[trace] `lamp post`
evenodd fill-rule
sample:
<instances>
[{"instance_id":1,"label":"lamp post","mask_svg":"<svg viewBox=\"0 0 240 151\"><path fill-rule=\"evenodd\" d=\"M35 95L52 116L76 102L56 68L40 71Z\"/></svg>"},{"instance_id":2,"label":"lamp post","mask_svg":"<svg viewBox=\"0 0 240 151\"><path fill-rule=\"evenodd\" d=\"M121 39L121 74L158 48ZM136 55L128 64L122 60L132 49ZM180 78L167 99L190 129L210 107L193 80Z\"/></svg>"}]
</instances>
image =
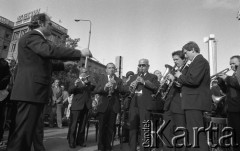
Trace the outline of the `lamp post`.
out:
<instances>
[{"instance_id":1,"label":"lamp post","mask_svg":"<svg viewBox=\"0 0 240 151\"><path fill-rule=\"evenodd\" d=\"M236 18L239 20L240 20L240 10L239 10Z\"/></svg>"},{"instance_id":2,"label":"lamp post","mask_svg":"<svg viewBox=\"0 0 240 151\"><path fill-rule=\"evenodd\" d=\"M210 36L208 37L204 37L204 42L208 44L208 59L210 67L210 75L213 75L217 73L217 45L216 41L215 36L214 34L210 34Z\"/></svg>"},{"instance_id":3,"label":"lamp post","mask_svg":"<svg viewBox=\"0 0 240 151\"><path fill-rule=\"evenodd\" d=\"M91 20L75 19L76 22L83 21L89 22L89 26L90 26L89 30L89 34L88 45L87 49L89 50L90 44L91 34L91 30L92 24ZM85 68L87 68L87 65L88 57L86 57L85 62Z\"/></svg>"}]
</instances>

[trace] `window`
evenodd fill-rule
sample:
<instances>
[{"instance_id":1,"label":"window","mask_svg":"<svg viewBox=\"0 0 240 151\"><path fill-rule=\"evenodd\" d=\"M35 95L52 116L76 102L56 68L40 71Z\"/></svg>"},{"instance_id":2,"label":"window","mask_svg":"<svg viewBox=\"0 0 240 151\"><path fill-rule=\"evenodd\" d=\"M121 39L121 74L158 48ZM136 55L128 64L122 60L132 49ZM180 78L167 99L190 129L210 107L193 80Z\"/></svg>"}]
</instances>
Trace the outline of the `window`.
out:
<instances>
[{"instance_id":1,"label":"window","mask_svg":"<svg viewBox=\"0 0 240 151\"><path fill-rule=\"evenodd\" d=\"M16 44L12 44L12 48L11 51L14 52L15 50Z\"/></svg>"},{"instance_id":2,"label":"window","mask_svg":"<svg viewBox=\"0 0 240 151\"><path fill-rule=\"evenodd\" d=\"M0 28L0 37L4 38L4 30Z\"/></svg>"},{"instance_id":3,"label":"window","mask_svg":"<svg viewBox=\"0 0 240 151\"><path fill-rule=\"evenodd\" d=\"M27 29L25 29L21 31L20 37L22 37L27 31Z\"/></svg>"},{"instance_id":4,"label":"window","mask_svg":"<svg viewBox=\"0 0 240 151\"><path fill-rule=\"evenodd\" d=\"M12 34L6 33L5 36L6 39L10 39L11 35Z\"/></svg>"},{"instance_id":5,"label":"window","mask_svg":"<svg viewBox=\"0 0 240 151\"><path fill-rule=\"evenodd\" d=\"M13 34L13 36L12 40L17 40L19 37L20 31L16 32Z\"/></svg>"},{"instance_id":6,"label":"window","mask_svg":"<svg viewBox=\"0 0 240 151\"><path fill-rule=\"evenodd\" d=\"M9 47L6 45L5 45L3 46L3 50L5 50Z\"/></svg>"}]
</instances>

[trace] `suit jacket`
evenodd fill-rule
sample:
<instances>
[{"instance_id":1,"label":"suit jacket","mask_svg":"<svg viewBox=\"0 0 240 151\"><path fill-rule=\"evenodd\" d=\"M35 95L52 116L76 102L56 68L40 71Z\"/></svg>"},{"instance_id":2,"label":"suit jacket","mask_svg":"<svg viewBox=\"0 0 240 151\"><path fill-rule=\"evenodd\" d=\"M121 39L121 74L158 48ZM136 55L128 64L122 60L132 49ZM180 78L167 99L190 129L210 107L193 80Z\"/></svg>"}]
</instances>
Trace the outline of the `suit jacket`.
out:
<instances>
[{"instance_id":1,"label":"suit jacket","mask_svg":"<svg viewBox=\"0 0 240 151\"><path fill-rule=\"evenodd\" d=\"M212 102L211 100L210 85L210 69L208 61L201 55L199 55L195 57L195 58L189 66L189 68L186 74L182 74L178 79L178 82L182 84L182 109L193 109L197 110L210 111Z\"/></svg>"},{"instance_id":2,"label":"suit jacket","mask_svg":"<svg viewBox=\"0 0 240 151\"><path fill-rule=\"evenodd\" d=\"M84 85L81 81L79 82L78 82L76 86L74 85L69 88L69 93L74 95L72 99L71 111L72 110L82 110L84 107L85 104L89 110L90 109L92 105L91 95L91 91L93 91L95 87L96 86L94 86L89 83L88 85Z\"/></svg>"},{"instance_id":3,"label":"suit jacket","mask_svg":"<svg viewBox=\"0 0 240 151\"><path fill-rule=\"evenodd\" d=\"M238 78L237 78L236 74L231 75L233 76L227 76L227 79L226 77L225 82L222 80L218 80L219 83L218 83L220 87L226 95L226 99L227 107L228 112L240 112L240 86L238 82Z\"/></svg>"},{"instance_id":4,"label":"suit jacket","mask_svg":"<svg viewBox=\"0 0 240 151\"><path fill-rule=\"evenodd\" d=\"M176 113L183 114L184 112L184 111L181 106L182 102L181 93L181 87L176 86L175 82L174 82L171 89L170 89L165 101L164 108L165 111L171 110L172 113ZM182 71L182 74L186 74L186 71L187 73L189 67L187 66L186 65Z\"/></svg>"},{"instance_id":5,"label":"suit jacket","mask_svg":"<svg viewBox=\"0 0 240 151\"><path fill-rule=\"evenodd\" d=\"M79 60L81 56L80 51L68 48L55 46L51 45L38 31L32 30L24 35L24 36L20 38L18 46L18 68L16 77L11 96L12 101L13 100L26 101L30 102L47 103L50 91L51 85L51 75L53 68L60 68L64 69L63 64L52 64L50 59L73 60Z\"/></svg>"},{"instance_id":6,"label":"suit jacket","mask_svg":"<svg viewBox=\"0 0 240 151\"><path fill-rule=\"evenodd\" d=\"M107 95L108 97L109 92L104 90L106 83L108 83L108 77L107 75L103 75L99 78L100 80L98 82L96 87L94 91L95 93L100 95L99 100L100 103L99 104L97 108L97 112L99 112L104 113L107 109L109 105L111 109L112 108L115 113L119 113L121 108L120 104L119 93L122 92L123 92L122 81L122 80L114 75L114 80L116 81L117 87L112 94L112 97L108 98Z\"/></svg>"},{"instance_id":7,"label":"suit jacket","mask_svg":"<svg viewBox=\"0 0 240 151\"><path fill-rule=\"evenodd\" d=\"M145 80L145 85L141 84L138 84L137 89L138 92L142 92L142 94L138 93L135 93L134 97L132 98L130 107L136 107L144 109L151 110L153 106L154 108L155 106L154 97L153 99L152 95L155 94L159 86L159 84L157 76L153 74L147 72L146 75L143 76L144 82ZM131 77L131 78L127 83L127 89L133 81L135 81L138 76L138 74L136 74Z\"/></svg>"},{"instance_id":8,"label":"suit jacket","mask_svg":"<svg viewBox=\"0 0 240 151\"><path fill-rule=\"evenodd\" d=\"M0 75L0 90L2 90L6 89L7 85L9 84L11 75L10 70L10 68L7 61L5 59L1 58L0 59L0 72L1 70Z\"/></svg>"}]
</instances>

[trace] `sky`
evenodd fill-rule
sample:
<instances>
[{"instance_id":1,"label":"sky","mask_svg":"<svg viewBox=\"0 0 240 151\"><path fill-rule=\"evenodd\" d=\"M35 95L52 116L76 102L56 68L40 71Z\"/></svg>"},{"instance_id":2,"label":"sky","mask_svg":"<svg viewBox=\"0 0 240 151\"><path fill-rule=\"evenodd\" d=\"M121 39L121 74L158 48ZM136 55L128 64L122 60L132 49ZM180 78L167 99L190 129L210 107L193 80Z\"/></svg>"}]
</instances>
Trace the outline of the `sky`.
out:
<instances>
[{"instance_id":1,"label":"sky","mask_svg":"<svg viewBox=\"0 0 240 151\"><path fill-rule=\"evenodd\" d=\"M0 0L0 15L10 20L15 22L18 16L40 8L41 12L45 12L51 16L52 20L68 29L68 35L72 38L80 38L78 45L78 49L83 49L88 47L89 27L89 22L80 21L75 23L74 19L80 19L91 20L92 26L90 44L90 49L97 60L104 64L111 62L115 62L115 56L123 56L123 75L128 71L137 71L137 66L140 59L145 58L149 60L150 67L149 71L152 72L156 70L165 71L164 64L174 65L171 54L173 51L180 50L184 44L190 41L195 41L199 46L204 57L208 60L208 44L203 42L203 38L207 37L211 34L215 35L217 43L217 70L220 71L229 67L229 57L240 54L240 21L236 18L237 14L240 9L240 0L23 0Z\"/></svg>"}]
</instances>

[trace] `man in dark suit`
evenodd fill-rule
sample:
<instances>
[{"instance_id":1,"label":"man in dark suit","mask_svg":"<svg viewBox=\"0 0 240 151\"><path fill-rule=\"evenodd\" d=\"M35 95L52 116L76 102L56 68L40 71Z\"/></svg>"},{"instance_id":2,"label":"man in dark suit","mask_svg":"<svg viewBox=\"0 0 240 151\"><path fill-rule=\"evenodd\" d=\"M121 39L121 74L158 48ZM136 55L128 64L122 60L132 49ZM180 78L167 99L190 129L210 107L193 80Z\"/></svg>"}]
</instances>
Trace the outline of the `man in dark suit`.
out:
<instances>
[{"instance_id":1,"label":"man in dark suit","mask_svg":"<svg viewBox=\"0 0 240 151\"><path fill-rule=\"evenodd\" d=\"M113 138L115 124L116 118L117 113L120 113L120 103L119 94L122 90L122 80L115 75L116 69L115 65L112 63L108 63L106 66L106 71L107 75L103 75L100 79L94 91L95 91L96 94L99 94L99 97L97 111L97 117L99 120L99 133L98 146L98 150L103 151L111 151L112 149L111 143Z\"/></svg>"},{"instance_id":2,"label":"man in dark suit","mask_svg":"<svg viewBox=\"0 0 240 151\"><path fill-rule=\"evenodd\" d=\"M9 151L30 151L33 139L33 135L36 130L36 125L41 114L43 110L45 103L48 103L49 92L51 84L51 76L52 70L57 69L64 69L64 63L54 64L51 63L51 59L79 60L80 56L92 56L89 50L80 51L69 48L54 46L50 44L46 38L50 36L52 28L51 23L50 17L43 13L33 16L29 26L32 31L28 32L24 36L20 38L18 45L18 68L16 77L11 96L11 99L17 101L17 106L18 108L16 118L16 124L15 129L9 141L7 149Z\"/></svg>"},{"instance_id":3,"label":"man in dark suit","mask_svg":"<svg viewBox=\"0 0 240 151\"><path fill-rule=\"evenodd\" d=\"M175 81L175 79L173 75L171 74L169 74L167 78L170 80L169 89L169 91L166 97L164 107L164 119L167 123L170 120L169 126L167 126L164 132L166 137L167 137L170 142L172 138L172 137L177 134L174 132L177 127L186 127L184 111L181 107L182 100L181 99L180 92L181 94L181 85ZM176 70L180 70L183 73L187 72L188 67L187 64L187 60L181 50L180 50L172 53L172 57L175 64L178 69ZM178 148L180 147L174 147L183 142L174 142L174 144L166 144L164 147L164 151L170 150L172 149L167 146L171 146L173 145L174 150L178 150L179 151L183 150L184 151L185 149L184 147ZM168 142L166 141L165 141L166 143Z\"/></svg>"},{"instance_id":4,"label":"man in dark suit","mask_svg":"<svg viewBox=\"0 0 240 151\"><path fill-rule=\"evenodd\" d=\"M140 128L141 130L142 142L140 143L141 151L145 150L144 149L143 145L144 133L142 129L144 120L145 121L150 120L150 117L149 106L151 106L153 99L152 95L156 92L159 85L158 78L157 76L148 72L149 67L149 63L148 59L141 59L139 60L138 69L138 73L131 77L132 78L128 81L127 85L131 94L134 94L130 104L129 115L130 130L129 134L130 140L129 138L130 144L130 150L132 151L136 151L137 147L137 133ZM136 90L133 89L136 88Z\"/></svg>"},{"instance_id":5,"label":"man in dark suit","mask_svg":"<svg viewBox=\"0 0 240 151\"><path fill-rule=\"evenodd\" d=\"M230 64L231 68L234 72L232 76L228 76L225 74L223 74L219 75L219 78L218 83L221 88L226 95L227 114L228 122L229 126L233 128L234 132L234 135L236 139L235 142L236 144L237 142L238 146L234 146L233 149L235 151L239 151L240 149L239 145L240 143L240 85L238 82L237 72L240 71L236 69L238 69L240 65L240 56L238 55L234 56L233 55L230 59Z\"/></svg>"},{"instance_id":6,"label":"man in dark suit","mask_svg":"<svg viewBox=\"0 0 240 151\"><path fill-rule=\"evenodd\" d=\"M4 132L5 123L6 119L6 113L5 115L7 101L8 101L10 97L9 98L9 93L8 86L10 82L11 75L10 68L8 63L4 58L0 58L0 90L0 146L4 145L3 144L2 140Z\"/></svg>"},{"instance_id":7,"label":"man in dark suit","mask_svg":"<svg viewBox=\"0 0 240 151\"><path fill-rule=\"evenodd\" d=\"M197 44L191 41L183 46L182 51L185 55L187 59L191 60L188 71L186 73L182 73L178 70L175 74L175 77L177 77L177 81L182 85L182 92L181 90L182 101L181 106L184 111L186 122L187 127L189 134L189 143L194 144L193 141L197 141L193 138L193 128L196 127L201 128L199 127L204 127L203 114L206 111L210 111L212 102L211 103L210 82L210 69L208 61L200 54L200 50ZM191 146L190 150L208 151L207 139L205 132L199 132L199 142L194 142L199 144L199 146Z\"/></svg>"},{"instance_id":8,"label":"man in dark suit","mask_svg":"<svg viewBox=\"0 0 240 151\"><path fill-rule=\"evenodd\" d=\"M91 107L92 102L91 99L91 91L95 90L94 89L94 86L90 83L88 79L88 75L85 73L81 73L78 79L75 81L74 86L71 86L69 90L70 94L73 94L72 105L70 109L70 124L69 143L69 147L71 148L75 148L77 144L78 145L83 147L87 147L84 141L85 135L85 124L86 126L88 112ZM76 132L77 130L77 134L76 136Z\"/></svg>"}]
</instances>

